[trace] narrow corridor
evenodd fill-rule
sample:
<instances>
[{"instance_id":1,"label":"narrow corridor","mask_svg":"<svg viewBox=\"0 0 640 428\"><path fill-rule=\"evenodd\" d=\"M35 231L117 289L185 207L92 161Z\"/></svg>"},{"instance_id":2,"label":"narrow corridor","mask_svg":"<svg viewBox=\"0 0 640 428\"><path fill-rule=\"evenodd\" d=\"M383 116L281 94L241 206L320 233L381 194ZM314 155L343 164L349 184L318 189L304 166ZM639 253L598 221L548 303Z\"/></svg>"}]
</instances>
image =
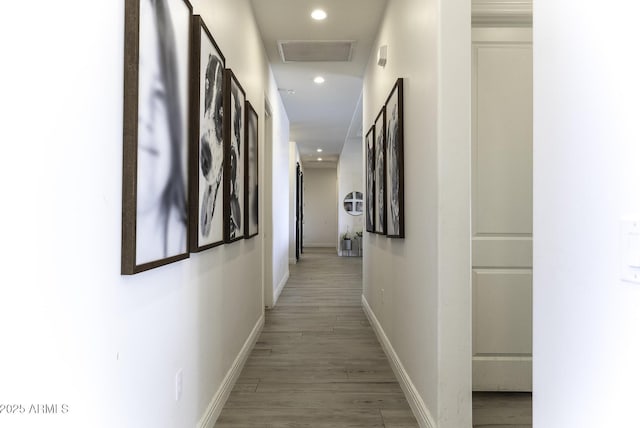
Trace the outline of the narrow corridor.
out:
<instances>
[{"instance_id":1,"label":"narrow corridor","mask_svg":"<svg viewBox=\"0 0 640 428\"><path fill-rule=\"evenodd\" d=\"M355 257L336 257L334 249L307 249L300 263L291 266L290 278L275 308L266 312L264 328L216 424L216 428L344 428L348 427L417 428L417 423L380 345L361 307L362 281L362 259ZM531 428L531 393L492 393L474 393L473 404L474 428Z\"/></svg>"},{"instance_id":2,"label":"narrow corridor","mask_svg":"<svg viewBox=\"0 0 640 428\"><path fill-rule=\"evenodd\" d=\"M221 428L238 427L274 428L281 427L365 427L405 428L418 426L384 353L361 307L362 279L362 259L354 257L336 257L334 249L308 249L299 263L291 267L290 278L275 308L266 312L265 326L216 425Z\"/></svg>"}]
</instances>

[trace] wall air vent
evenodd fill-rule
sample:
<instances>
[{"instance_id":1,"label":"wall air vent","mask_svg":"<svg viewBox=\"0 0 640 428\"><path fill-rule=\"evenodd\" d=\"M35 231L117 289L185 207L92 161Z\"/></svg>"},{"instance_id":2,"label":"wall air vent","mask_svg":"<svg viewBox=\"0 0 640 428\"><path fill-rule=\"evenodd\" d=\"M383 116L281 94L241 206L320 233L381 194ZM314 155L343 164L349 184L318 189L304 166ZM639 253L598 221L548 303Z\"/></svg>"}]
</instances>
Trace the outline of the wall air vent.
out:
<instances>
[{"instance_id":1,"label":"wall air vent","mask_svg":"<svg viewBox=\"0 0 640 428\"><path fill-rule=\"evenodd\" d=\"M328 41L296 41L284 40L278 42L278 48L281 58L285 63L290 62L344 62L351 61L352 54L355 41L350 40Z\"/></svg>"}]
</instances>

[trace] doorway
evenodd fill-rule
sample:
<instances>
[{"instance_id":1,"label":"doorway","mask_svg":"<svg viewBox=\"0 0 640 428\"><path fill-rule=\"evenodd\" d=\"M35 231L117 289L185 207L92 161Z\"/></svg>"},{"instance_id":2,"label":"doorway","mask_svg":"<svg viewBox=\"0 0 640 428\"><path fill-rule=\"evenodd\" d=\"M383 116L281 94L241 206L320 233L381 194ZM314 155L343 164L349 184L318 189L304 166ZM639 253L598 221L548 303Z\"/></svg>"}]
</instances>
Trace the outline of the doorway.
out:
<instances>
[{"instance_id":1,"label":"doorway","mask_svg":"<svg viewBox=\"0 0 640 428\"><path fill-rule=\"evenodd\" d=\"M262 239L263 251L263 301L265 307L270 308L274 305L273 254L272 242L273 230L273 223L265 220L270 218L273 212L273 205L272 201L273 197L272 185L273 181L272 175L273 145L273 120L271 107L266 96L264 97L264 138L263 163L264 167L260 168L262 182L266 184L262 186L264 194L260 196L263 203L260 222L264 235L264 239Z\"/></svg>"},{"instance_id":2,"label":"doorway","mask_svg":"<svg viewBox=\"0 0 640 428\"><path fill-rule=\"evenodd\" d=\"M532 236L533 142L533 88L532 40L530 28L473 28L472 33L472 259L473 379L474 425L502 423L505 416L513 424L529 426L531 421L532 359Z\"/></svg>"},{"instance_id":3,"label":"doorway","mask_svg":"<svg viewBox=\"0 0 640 428\"><path fill-rule=\"evenodd\" d=\"M304 181L303 174L299 161L296 165L296 197L295 220L295 229L296 261L299 261L301 255L304 251L303 241L304 217Z\"/></svg>"}]
</instances>

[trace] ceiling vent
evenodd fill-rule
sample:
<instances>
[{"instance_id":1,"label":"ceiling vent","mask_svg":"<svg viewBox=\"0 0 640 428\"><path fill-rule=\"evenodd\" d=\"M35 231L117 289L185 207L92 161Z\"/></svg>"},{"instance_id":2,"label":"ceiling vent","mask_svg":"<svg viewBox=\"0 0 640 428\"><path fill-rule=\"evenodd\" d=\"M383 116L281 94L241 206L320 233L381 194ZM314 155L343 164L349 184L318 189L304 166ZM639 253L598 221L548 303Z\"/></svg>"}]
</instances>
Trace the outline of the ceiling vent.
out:
<instances>
[{"instance_id":1,"label":"ceiling vent","mask_svg":"<svg viewBox=\"0 0 640 428\"><path fill-rule=\"evenodd\" d=\"M287 41L278 41L278 47L281 58L285 63L290 62L344 62L351 61L352 54L355 41L350 40L330 41Z\"/></svg>"}]
</instances>

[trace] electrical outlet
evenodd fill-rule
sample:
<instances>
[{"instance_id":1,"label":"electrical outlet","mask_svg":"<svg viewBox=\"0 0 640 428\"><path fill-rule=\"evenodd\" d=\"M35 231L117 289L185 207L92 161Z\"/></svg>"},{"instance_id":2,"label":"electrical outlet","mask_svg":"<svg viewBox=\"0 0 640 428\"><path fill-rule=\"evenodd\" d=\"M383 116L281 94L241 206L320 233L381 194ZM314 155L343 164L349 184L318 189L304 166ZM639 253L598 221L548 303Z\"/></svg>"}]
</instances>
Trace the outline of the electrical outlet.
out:
<instances>
[{"instance_id":1,"label":"electrical outlet","mask_svg":"<svg viewBox=\"0 0 640 428\"><path fill-rule=\"evenodd\" d=\"M181 399L183 388L183 369L181 368L176 372L175 379L175 398L177 402Z\"/></svg>"},{"instance_id":2,"label":"electrical outlet","mask_svg":"<svg viewBox=\"0 0 640 428\"><path fill-rule=\"evenodd\" d=\"M382 288L380 292L381 298L381 303L384 304L384 294L385 290L383 289Z\"/></svg>"}]
</instances>

